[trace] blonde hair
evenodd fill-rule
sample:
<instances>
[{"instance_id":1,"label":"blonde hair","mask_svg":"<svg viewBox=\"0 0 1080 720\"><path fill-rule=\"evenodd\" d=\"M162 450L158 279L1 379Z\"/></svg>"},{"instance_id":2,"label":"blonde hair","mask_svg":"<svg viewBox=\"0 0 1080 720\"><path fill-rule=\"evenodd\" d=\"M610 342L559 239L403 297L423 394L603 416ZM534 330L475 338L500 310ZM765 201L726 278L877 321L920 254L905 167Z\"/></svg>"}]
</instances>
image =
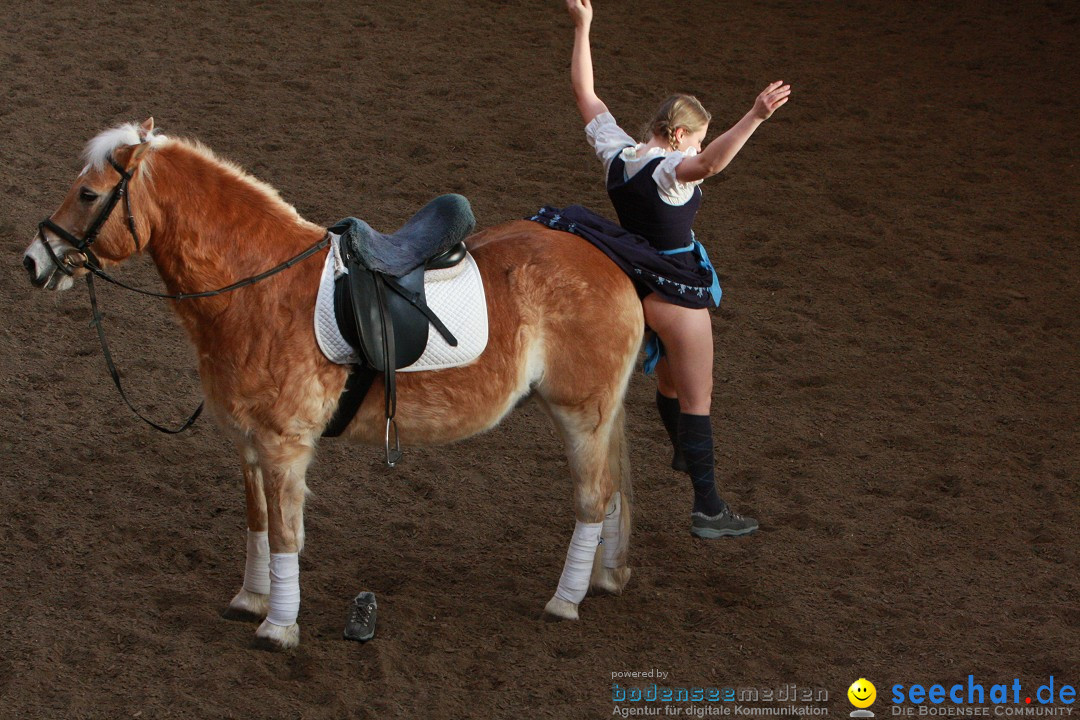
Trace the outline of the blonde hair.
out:
<instances>
[{"instance_id":1,"label":"blonde hair","mask_svg":"<svg viewBox=\"0 0 1080 720\"><path fill-rule=\"evenodd\" d=\"M696 132L706 126L711 120L711 115L702 105L696 97L686 94L674 94L665 100L646 129L646 135L642 141L647 142L654 136L665 138L673 149L677 148L676 129L682 128L691 133Z\"/></svg>"}]
</instances>

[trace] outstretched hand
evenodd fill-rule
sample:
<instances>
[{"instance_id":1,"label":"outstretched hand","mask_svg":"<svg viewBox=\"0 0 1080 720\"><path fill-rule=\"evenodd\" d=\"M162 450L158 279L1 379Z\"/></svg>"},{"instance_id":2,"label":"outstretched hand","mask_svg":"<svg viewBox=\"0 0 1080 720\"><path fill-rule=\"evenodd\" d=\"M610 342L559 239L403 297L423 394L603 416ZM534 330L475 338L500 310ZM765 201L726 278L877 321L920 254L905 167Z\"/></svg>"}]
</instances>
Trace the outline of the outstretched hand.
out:
<instances>
[{"instance_id":1,"label":"outstretched hand","mask_svg":"<svg viewBox=\"0 0 1080 720\"><path fill-rule=\"evenodd\" d=\"M591 4L591 0L566 0L567 8L577 27L587 26L591 23L593 12Z\"/></svg>"},{"instance_id":2,"label":"outstretched hand","mask_svg":"<svg viewBox=\"0 0 1080 720\"><path fill-rule=\"evenodd\" d=\"M770 118L774 111L787 102L791 93L791 89L790 85L783 85L783 80L772 83L765 88L756 99L753 110L756 117L762 120L766 120Z\"/></svg>"}]
</instances>

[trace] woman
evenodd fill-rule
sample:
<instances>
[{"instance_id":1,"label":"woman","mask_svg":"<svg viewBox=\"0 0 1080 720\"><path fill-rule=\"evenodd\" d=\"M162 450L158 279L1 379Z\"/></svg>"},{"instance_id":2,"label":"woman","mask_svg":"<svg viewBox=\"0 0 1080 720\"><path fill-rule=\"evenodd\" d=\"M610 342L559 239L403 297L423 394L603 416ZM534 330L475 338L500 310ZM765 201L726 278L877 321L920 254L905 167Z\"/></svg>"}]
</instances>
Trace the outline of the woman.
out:
<instances>
[{"instance_id":1,"label":"woman","mask_svg":"<svg viewBox=\"0 0 1080 720\"><path fill-rule=\"evenodd\" d=\"M675 450L674 468L689 472L694 490L691 531L697 537L710 538L748 534L758 528L757 520L734 513L717 493L714 477L713 439L710 420L713 365L713 343L708 309L720 303L720 287L703 247L695 241L691 226L702 199L699 184L725 167L763 121L788 100L791 90L779 80L769 85L756 99L753 107L736 125L701 149L711 116L692 95L673 95L659 109L644 143L637 143L617 125L608 109L595 93L589 36L592 14L591 0L567 0L567 7L576 25L571 71L576 103L586 125L586 135L607 169L608 190L623 229L644 238L648 244L620 243L600 244L630 274L642 296L646 323L656 334L663 347L655 346L647 360L647 371L654 365L659 385L655 401Z\"/></svg>"}]
</instances>

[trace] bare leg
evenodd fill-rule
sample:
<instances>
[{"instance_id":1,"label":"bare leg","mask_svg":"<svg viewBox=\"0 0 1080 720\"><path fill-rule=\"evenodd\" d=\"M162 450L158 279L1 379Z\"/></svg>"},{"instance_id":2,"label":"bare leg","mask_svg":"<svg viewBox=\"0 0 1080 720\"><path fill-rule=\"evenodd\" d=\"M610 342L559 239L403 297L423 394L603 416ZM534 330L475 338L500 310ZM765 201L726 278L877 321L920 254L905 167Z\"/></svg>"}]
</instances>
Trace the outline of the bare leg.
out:
<instances>
[{"instance_id":1,"label":"bare leg","mask_svg":"<svg viewBox=\"0 0 1080 720\"><path fill-rule=\"evenodd\" d=\"M711 408L713 351L711 320L707 309L690 309L671 304L650 295L643 302L647 320L663 341L666 354L657 365L658 386L657 405L674 450L671 468L681 472L689 472L684 445L679 439L679 413L708 416Z\"/></svg>"},{"instance_id":2,"label":"bare leg","mask_svg":"<svg viewBox=\"0 0 1080 720\"><path fill-rule=\"evenodd\" d=\"M694 490L694 502L691 517L691 533L699 537L714 538L747 534L757 529L758 521L732 512L718 494L715 483L715 467L712 430L709 416L711 408L713 351L711 320L707 309L689 309L668 303L651 294L643 302L647 324L657 332L665 346L671 382L675 385L680 409L678 428L679 443Z\"/></svg>"},{"instance_id":3,"label":"bare leg","mask_svg":"<svg viewBox=\"0 0 1080 720\"><path fill-rule=\"evenodd\" d=\"M660 387L662 393L670 397L677 396L683 413L707 416L711 410L711 398L713 386L713 345L711 320L707 309L689 309L666 302L653 295L649 295L643 300L646 322L660 337L664 344L666 356L657 366L658 378L663 383ZM659 376L661 364L665 365L664 376ZM676 393L666 392L673 385Z\"/></svg>"},{"instance_id":4,"label":"bare leg","mask_svg":"<svg viewBox=\"0 0 1080 720\"><path fill-rule=\"evenodd\" d=\"M657 380L657 388L660 393L666 397L671 398L678 398L678 393L672 377L671 370L666 356L660 358L656 365L655 372Z\"/></svg>"}]
</instances>

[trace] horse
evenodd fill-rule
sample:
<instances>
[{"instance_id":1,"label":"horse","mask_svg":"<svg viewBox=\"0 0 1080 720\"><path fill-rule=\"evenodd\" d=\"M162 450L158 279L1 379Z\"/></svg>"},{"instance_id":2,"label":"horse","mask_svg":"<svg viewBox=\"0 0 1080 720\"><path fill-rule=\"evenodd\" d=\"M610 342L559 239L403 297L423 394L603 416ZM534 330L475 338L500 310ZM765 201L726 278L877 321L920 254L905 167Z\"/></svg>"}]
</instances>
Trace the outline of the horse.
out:
<instances>
[{"instance_id":1,"label":"horse","mask_svg":"<svg viewBox=\"0 0 1080 720\"><path fill-rule=\"evenodd\" d=\"M600 250L578 237L524 219L484 229L466 240L484 282L489 323L489 343L477 360L461 367L397 375L397 426L404 445L448 444L488 430L526 399L534 399L550 416L564 444L572 480L575 527L559 584L542 613L552 619L577 620L580 603L589 591L620 594L629 579L628 555L632 512L632 490L623 401L644 332L643 309L630 280ZM247 552L243 584L225 612L259 621L255 643L280 651L299 645L299 553L303 549L306 476L319 438L336 410L349 368L330 362L318 348L312 320L325 250L261 281L227 293L169 301L196 350L203 396L210 414L233 440L239 452L246 500ZM93 268L109 267L141 253L149 254L169 294L196 293L235 284L317 244L328 230L301 217L275 190L197 141L162 135L150 120L110 128L90 140L84 152L85 165L56 211L40 225L22 260L34 286L62 292ZM343 435L366 444L383 444L385 429L383 388L376 381Z\"/></svg>"}]
</instances>

